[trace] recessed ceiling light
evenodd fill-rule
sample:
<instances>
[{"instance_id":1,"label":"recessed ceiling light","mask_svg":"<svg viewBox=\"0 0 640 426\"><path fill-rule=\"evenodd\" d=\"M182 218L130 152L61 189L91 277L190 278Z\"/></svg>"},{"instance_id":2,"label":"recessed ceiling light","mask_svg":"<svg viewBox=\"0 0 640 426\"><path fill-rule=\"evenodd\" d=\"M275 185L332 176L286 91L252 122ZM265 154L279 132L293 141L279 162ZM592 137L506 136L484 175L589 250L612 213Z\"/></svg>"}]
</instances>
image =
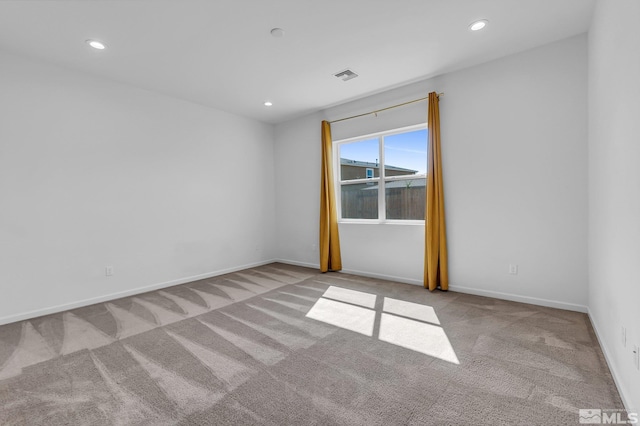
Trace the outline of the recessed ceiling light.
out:
<instances>
[{"instance_id":1,"label":"recessed ceiling light","mask_svg":"<svg viewBox=\"0 0 640 426\"><path fill-rule=\"evenodd\" d=\"M473 22L474 23L470 24L469 29L472 31L477 31L482 29L487 25L488 21L489 20L484 19Z\"/></svg>"},{"instance_id":2,"label":"recessed ceiling light","mask_svg":"<svg viewBox=\"0 0 640 426\"><path fill-rule=\"evenodd\" d=\"M106 48L106 46L102 43L98 41L94 40L86 40L86 44L87 42L91 47L96 49L98 50L102 50Z\"/></svg>"},{"instance_id":3,"label":"recessed ceiling light","mask_svg":"<svg viewBox=\"0 0 640 426\"><path fill-rule=\"evenodd\" d=\"M264 105L268 107L272 106L273 104L273 103L269 101L265 101L267 102L264 102Z\"/></svg>"},{"instance_id":4,"label":"recessed ceiling light","mask_svg":"<svg viewBox=\"0 0 640 426\"><path fill-rule=\"evenodd\" d=\"M278 38L283 37L284 33L285 33L283 29L279 28L273 28L270 32L272 36Z\"/></svg>"}]
</instances>

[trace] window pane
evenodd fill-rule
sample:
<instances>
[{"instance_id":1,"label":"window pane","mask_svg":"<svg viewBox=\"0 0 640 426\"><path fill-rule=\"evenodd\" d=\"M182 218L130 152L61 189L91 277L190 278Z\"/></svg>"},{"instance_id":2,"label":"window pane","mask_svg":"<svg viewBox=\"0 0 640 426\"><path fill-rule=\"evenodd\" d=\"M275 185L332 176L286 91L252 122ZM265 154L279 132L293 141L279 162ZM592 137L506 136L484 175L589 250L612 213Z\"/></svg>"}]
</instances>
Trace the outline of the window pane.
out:
<instances>
[{"instance_id":1,"label":"window pane","mask_svg":"<svg viewBox=\"0 0 640 426\"><path fill-rule=\"evenodd\" d=\"M341 185L341 204L342 218L367 219L378 219L378 183L364 183L362 184Z\"/></svg>"},{"instance_id":2,"label":"window pane","mask_svg":"<svg viewBox=\"0 0 640 426\"><path fill-rule=\"evenodd\" d=\"M385 166L385 176L391 176L415 174L426 174L427 158L427 129L413 131L385 137L384 144Z\"/></svg>"},{"instance_id":3,"label":"window pane","mask_svg":"<svg viewBox=\"0 0 640 426\"><path fill-rule=\"evenodd\" d=\"M425 220L426 188L426 179L413 179L389 181L385 181L385 187L386 219L415 220Z\"/></svg>"},{"instance_id":4,"label":"window pane","mask_svg":"<svg viewBox=\"0 0 640 426\"><path fill-rule=\"evenodd\" d=\"M359 141L339 145L340 167L341 173L340 180L346 180L363 179L379 176L379 143L378 138L374 139Z\"/></svg>"}]
</instances>

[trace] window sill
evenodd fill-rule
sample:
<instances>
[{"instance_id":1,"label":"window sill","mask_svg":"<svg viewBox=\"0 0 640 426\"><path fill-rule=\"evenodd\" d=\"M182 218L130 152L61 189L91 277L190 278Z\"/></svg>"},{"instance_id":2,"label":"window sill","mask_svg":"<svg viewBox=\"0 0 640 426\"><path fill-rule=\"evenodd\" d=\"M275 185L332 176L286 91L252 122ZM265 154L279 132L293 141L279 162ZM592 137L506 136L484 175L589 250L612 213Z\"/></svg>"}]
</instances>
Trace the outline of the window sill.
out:
<instances>
[{"instance_id":1,"label":"window sill","mask_svg":"<svg viewBox=\"0 0 640 426\"><path fill-rule=\"evenodd\" d=\"M425 220L388 220L366 219L342 219L337 221L340 226L344 224L351 225L351 224L358 225L390 225L413 226L425 226Z\"/></svg>"}]
</instances>

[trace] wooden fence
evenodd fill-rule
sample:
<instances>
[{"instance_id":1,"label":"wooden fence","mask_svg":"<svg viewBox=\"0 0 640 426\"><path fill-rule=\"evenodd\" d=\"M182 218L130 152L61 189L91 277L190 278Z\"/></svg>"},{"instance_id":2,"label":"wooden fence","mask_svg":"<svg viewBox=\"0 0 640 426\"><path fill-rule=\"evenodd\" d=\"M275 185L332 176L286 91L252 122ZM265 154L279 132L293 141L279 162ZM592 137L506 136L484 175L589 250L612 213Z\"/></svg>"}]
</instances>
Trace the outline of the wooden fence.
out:
<instances>
[{"instance_id":1,"label":"wooden fence","mask_svg":"<svg viewBox=\"0 0 640 426\"><path fill-rule=\"evenodd\" d=\"M412 187L407 187L386 188L386 219L402 219L423 220L425 216L425 207L426 197L425 186L418 186ZM361 185L342 185L342 195L341 200L342 218L378 219L378 189L373 189L365 184Z\"/></svg>"}]
</instances>

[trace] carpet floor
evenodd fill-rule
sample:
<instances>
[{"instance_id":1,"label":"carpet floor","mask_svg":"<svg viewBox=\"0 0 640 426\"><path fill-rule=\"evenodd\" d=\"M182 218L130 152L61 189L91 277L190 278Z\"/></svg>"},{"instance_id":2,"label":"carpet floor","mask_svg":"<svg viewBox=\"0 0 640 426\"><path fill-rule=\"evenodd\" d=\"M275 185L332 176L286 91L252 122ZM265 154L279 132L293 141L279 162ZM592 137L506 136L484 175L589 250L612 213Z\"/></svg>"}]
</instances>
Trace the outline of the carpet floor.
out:
<instances>
[{"instance_id":1,"label":"carpet floor","mask_svg":"<svg viewBox=\"0 0 640 426\"><path fill-rule=\"evenodd\" d=\"M0 327L0 425L453 425L578 424L579 408L620 409L624 408L586 314L451 292L429 292L420 287L338 273L320 274L315 270L280 264L273 264Z\"/></svg>"}]
</instances>

